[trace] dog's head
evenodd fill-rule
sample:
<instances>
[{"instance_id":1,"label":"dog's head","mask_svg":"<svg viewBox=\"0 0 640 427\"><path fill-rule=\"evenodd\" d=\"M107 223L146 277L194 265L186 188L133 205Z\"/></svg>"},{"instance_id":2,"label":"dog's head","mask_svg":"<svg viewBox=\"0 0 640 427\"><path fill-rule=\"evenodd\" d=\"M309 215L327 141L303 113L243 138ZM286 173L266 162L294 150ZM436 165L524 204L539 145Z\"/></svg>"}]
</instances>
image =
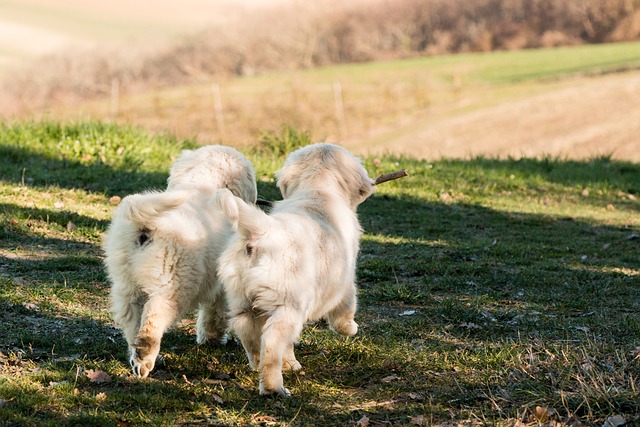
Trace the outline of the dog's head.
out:
<instances>
[{"instance_id":1,"label":"dog's head","mask_svg":"<svg viewBox=\"0 0 640 427\"><path fill-rule=\"evenodd\" d=\"M172 166L168 180L168 190L203 190L212 192L221 188L228 188L235 195L250 203L255 203L257 196L255 173L251 164L247 158L234 148L217 145L208 145L195 150L183 150L179 157Z\"/></svg>"},{"instance_id":2,"label":"dog's head","mask_svg":"<svg viewBox=\"0 0 640 427\"><path fill-rule=\"evenodd\" d=\"M320 143L300 148L290 154L287 158L284 165L276 174L278 186L284 198L288 198L296 192L303 190L321 190L329 188L337 190L354 208L361 203L373 193L373 181L368 175L360 160L344 148L332 144Z\"/></svg>"}]
</instances>

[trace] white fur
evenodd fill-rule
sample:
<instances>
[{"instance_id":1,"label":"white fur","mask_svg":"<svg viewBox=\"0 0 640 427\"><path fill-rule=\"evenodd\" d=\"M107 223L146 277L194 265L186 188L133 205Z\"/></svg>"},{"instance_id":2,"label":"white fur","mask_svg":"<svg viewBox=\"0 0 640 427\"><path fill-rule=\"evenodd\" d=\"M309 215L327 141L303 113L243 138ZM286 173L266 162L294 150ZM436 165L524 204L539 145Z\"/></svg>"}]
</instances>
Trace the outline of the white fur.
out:
<instances>
[{"instance_id":1,"label":"white fur","mask_svg":"<svg viewBox=\"0 0 640 427\"><path fill-rule=\"evenodd\" d=\"M305 322L325 317L336 332L350 336L356 334L358 326L355 322L356 300L355 272L361 229L356 213L356 207L373 192L372 182L360 161L345 149L331 144L316 144L299 149L291 154L277 175L278 181L284 200L277 203L269 215L233 196L228 190L219 190L216 196L221 209L238 230L221 256L219 274L226 291L231 330L240 338L252 368L260 370L260 393L286 396L290 393L283 385L282 369L301 369L293 351L293 345L298 340Z\"/></svg>"},{"instance_id":2,"label":"white fur","mask_svg":"<svg viewBox=\"0 0 640 427\"><path fill-rule=\"evenodd\" d=\"M225 299L217 275L218 258L233 232L229 222L216 204L211 205L211 195L220 188L228 188L248 203L255 203L257 195L254 171L249 161L235 149L219 146L206 146L194 151L185 150L172 167L167 191L142 193L125 197L116 211L104 240L105 262L111 283L111 302L115 322L122 330L129 347L130 362L136 375L145 378L154 367L163 334L188 311L199 305L197 325L197 340L200 344L211 338L225 342L227 329Z\"/></svg>"}]
</instances>

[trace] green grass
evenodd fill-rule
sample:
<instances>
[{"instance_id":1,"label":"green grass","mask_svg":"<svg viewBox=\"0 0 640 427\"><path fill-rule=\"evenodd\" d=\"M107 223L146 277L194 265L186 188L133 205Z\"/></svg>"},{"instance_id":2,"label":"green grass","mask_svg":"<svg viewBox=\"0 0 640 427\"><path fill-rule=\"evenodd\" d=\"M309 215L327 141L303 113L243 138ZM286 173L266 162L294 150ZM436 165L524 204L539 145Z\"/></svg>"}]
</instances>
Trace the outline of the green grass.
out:
<instances>
[{"instance_id":1,"label":"green grass","mask_svg":"<svg viewBox=\"0 0 640 427\"><path fill-rule=\"evenodd\" d=\"M194 322L189 317L164 337L161 353L165 359L147 380L131 377L124 341L107 314L108 285L98 244L111 216L110 197L164 186L171 161L190 142L100 123L14 123L0 128L0 425L297 425L354 425L366 415L370 425L425 425L451 423L502 425L539 425L535 407L554 409L551 419L567 425L602 425L609 416L622 415L629 424L640 422L640 295L638 288L640 273L640 165L598 158L583 162L544 159L498 160L482 158L427 163L407 158L364 159L371 176L401 168L409 169L410 177L384 184L358 209L364 234L358 268L360 333L350 340L331 333L323 323L307 326L296 352L305 372L287 375L285 380L294 395L289 400L259 398L257 375L249 370L242 348L235 342L223 348L195 345ZM257 149L248 154L257 170L261 197L278 198L272 174L284 158ZM285 129L282 142L270 133L272 152L294 145L295 129ZM93 368L110 374L109 382L92 383L86 373Z\"/></svg>"},{"instance_id":2,"label":"green grass","mask_svg":"<svg viewBox=\"0 0 640 427\"><path fill-rule=\"evenodd\" d=\"M640 67L640 42L587 45L555 48L529 49L510 51L498 51L486 53L469 53L435 56L389 61L380 61L358 64L348 64L308 70L301 72L319 79L331 81L351 75L354 83L358 82L363 83L376 79L387 73L391 73L397 77L397 73L412 73L419 70L433 74L446 81L450 81L453 74L460 74L472 82L485 84L508 83L515 83L527 80L556 79L580 73L588 74L614 72L626 69L636 69Z\"/></svg>"}]
</instances>

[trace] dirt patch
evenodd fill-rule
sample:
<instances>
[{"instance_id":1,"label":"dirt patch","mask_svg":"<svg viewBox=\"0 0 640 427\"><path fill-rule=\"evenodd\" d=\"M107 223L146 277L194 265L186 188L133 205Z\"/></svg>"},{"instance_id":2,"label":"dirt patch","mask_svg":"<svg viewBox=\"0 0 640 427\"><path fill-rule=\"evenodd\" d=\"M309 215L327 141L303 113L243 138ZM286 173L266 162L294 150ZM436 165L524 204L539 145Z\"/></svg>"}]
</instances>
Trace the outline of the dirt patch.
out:
<instances>
[{"instance_id":1,"label":"dirt patch","mask_svg":"<svg viewBox=\"0 0 640 427\"><path fill-rule=\"evenodd\" d=\"M580 159L609 154L614 158L635 161L640 161L640 80L640 72L630 72L623 74L577 79L568 87L440 119L426 119L423 125L418 122L405 126L406 131L394 129L395 134L374 147L369 146L366 140L356 140L349 142L357 151L371 153L392 153L410 155L426 159L435 159L443 157L463 158L476 156L523 157L551 155L565 158Z\"/></svg>"}]
</instances>

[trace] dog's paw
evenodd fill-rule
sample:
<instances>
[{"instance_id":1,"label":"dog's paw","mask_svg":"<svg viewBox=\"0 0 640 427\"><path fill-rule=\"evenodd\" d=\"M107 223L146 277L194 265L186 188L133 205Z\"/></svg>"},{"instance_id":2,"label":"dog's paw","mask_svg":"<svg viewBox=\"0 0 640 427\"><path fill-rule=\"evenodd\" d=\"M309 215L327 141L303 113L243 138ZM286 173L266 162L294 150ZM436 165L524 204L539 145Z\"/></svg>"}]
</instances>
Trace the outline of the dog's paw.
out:
<instances>
[{"instance_id":1,"label":"dog's paw","mask_svg":"<svg viewBox=\"0 0 640 427\"><path fill-rule=\"evenodd\" d=\"M198 345L201 345L213 340L218 344L223 346L227 344L228 342L228 334L226 334L226 333L221 336L217 337L213 337L206 334L202 334L198 333L197 336L196 341Z\"/></svg>"},{"instance_id":2,"label":"dog's paw","mask_svg":"<svg viewBox=\"0 0 640 427\"><path fill-rule=\"evenodd\" d=\"M224 333L218 340L218 344L222 345L223 346L227 344L229 339L229 338L228 334Z\"/></svg>"},{"instance_id":3,"label":"dog's paw","mask_svg":"<svg viewBox=\"0 0 640 427\"><path fill-rule=\"evenodd\" d=\"M283 363L282 370L285 371L298 371L302 369L302 366L295 358L291 360L284 360Z\"/></svg>"},{"instance_id":4,"label":"dog's paw","mask_svg":"<svg viewBox=\"0 0 640 427\"><path fill-rule=\"evenodd\" d=\"M286 388L283 386L281 386L273 390L265 388L261 382L260 387L260 395L268 397L275 397L288 398L291 396L291 392Z\"/></svg>"},{"instance_id":5,"label":"dog's paw","mask_svg":"<svg viewBox=\"0 0 640 427\"><path fill-rule=\"evenodd\" d=\"M250 367L253 371L258 371L260 366L260 355L261 354L258 353L254 354L250 354L252 355L247 354L248 360Z\"/></svg>"},{"instance_id":6,"label":"dog's paw","mask_svg":"<svg viewBox=\"0 0 640 427\"><path fill-rule=\"evenodd\" d=\"M358 329L358 325L355 321L351 320L349 321L341 322L341 323L333 325L334 330L338 333L347 336L353 336L357 334Z\"/></svg>"},{"instance_id":7,"label":"dog's paw","mask_svg":"<svg viewBox=\"0 0 640 427\"><path fill-rule=\"evenodd\" d=\"M133 373L140 378L146 378L153 369L155 365L155 360L149 360L141 359L137 357L132 357L130 360L130 365L131 363Z\"/></svg>"}]
</instances>

